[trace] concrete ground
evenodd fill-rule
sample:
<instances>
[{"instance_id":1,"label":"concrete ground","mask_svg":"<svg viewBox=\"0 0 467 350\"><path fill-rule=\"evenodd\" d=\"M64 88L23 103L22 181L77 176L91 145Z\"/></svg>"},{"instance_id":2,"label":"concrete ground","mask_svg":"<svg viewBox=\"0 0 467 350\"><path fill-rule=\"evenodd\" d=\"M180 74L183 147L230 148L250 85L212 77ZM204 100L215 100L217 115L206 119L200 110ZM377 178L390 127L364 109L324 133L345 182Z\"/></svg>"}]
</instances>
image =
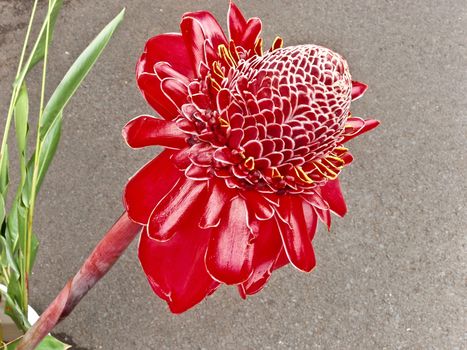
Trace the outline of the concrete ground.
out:
<instances>
[{"instance_id":1,"label":"concrete ground","mask_svg":"<svg viewBox=\"0 0 467 350\"><path fill-rule=\"evenodd\" d=\"M170 314L164 303L153 295L139 266L134 243L113 269L56 330L60 336L76 344L78 349L466 349L466 201L466 160L467 104L466 49L467 7L464 1L426 0L398 1L238 0L246 15L262 17L266 44L280 34L288 45L315 43L333 48L348 58L354 78L368 83L370 88L364 98L353 105L353 115L378 118L383 122L379 129L350 144L357 161L341 177L350 213L343 219L335 219L331 235L321 228L315 242L318 266L311 274L302 274L288 267L276 272L263 292L245 301L240 300L234 288L222 288L195 309L178 316ZM177 31L180 15L189 10L210 9L224 22L228 1L118 0L84 1L65 1L50 57L49 92L54 87L74 59L101 28L123 7L128 7L125 21L96 66L66 110L63 135L59 151L40 195L36 229L42 243L32 281L32 304L40 311L44 309L122 210L121 192L127 178L158 150L133 151L127 148L120 136L121 127L137 114L152 113L135 86L134 66L147 38L157 33ZM32 1L0 0L0 114L3 126L12 80ZM37 102L37 80L30 82L32 100Z\"/></svg>"}]
</instances>

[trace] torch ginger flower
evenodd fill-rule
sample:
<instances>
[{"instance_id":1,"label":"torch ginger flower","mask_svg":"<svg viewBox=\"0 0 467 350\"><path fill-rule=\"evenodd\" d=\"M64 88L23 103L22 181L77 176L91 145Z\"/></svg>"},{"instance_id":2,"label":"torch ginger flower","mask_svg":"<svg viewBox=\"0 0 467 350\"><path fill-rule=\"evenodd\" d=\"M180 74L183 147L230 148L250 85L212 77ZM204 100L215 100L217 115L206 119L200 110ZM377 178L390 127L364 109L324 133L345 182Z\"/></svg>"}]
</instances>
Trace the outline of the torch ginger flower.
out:
<instances>
[{"instance_id":1,"label":"torch ginger flower","mask_svg":"<svg viewBox=\"0 0 467 350\"><path fill-rule=\"evenodd\" d=\"M139 246L139 258L153 291L168 303L172 312L180 313L195 305L217 289L220 284L236 285L242 298L260 291L273 271L289 263L307 273L316 265L312 242L319 219L330 228L332 212L343 217L347 211L337 176L353 157L343 143L379 125L377 121L353 117L350 112L351 101L361 97L368 86L352 80L347 63L342 56L326 48L314 45L304 45L282 48L282 39L277 38L270 49L263 53L260 21L257 17L247 20L232 2L228 14L229 39L211 13L204 11L184 14L181 23L181 34L162 34L149 39L136 68L137 83L145 99L163 119L150 116L138 116L125 126L123 133L128 145L134 148L158 145L165 147L164 151L141 169L129 181L124 192L124 201L129 217L144 227Z\"/></svg>"}]
</instances>

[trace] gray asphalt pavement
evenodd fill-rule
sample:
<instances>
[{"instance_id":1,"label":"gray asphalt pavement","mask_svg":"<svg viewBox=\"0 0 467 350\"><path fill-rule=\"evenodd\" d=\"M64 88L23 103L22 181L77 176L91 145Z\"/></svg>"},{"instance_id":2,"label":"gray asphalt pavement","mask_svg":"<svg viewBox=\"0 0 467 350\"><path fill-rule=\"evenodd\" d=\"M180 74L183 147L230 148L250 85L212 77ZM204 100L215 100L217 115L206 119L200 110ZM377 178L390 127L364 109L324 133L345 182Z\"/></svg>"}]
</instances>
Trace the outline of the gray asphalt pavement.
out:
<instances>
[{"instance_id":1,"label":"gray asphalt pavement","mask_svg":"<svg viewBox=\"0 0 467 350\"><path fill-rule=\"evenodd\" d=\"M234 288L222 288L195 309L178 316L170 314L164 302L153 295L137 260L134 243L114 268L57 329L58 334L77 344L76 349L132 350L155 349L466 349L466 227L467 73L466 50L467 6L463 0L360 1L288 0L239 1L239 5L248 16L259 16L263 19L265 43L270 43L276 35L281 35L287 45L314 43L330 47L348 58L353 78L369 84L370 88L364 98L353 104L353 115L379 118L383 123L377 130L352 142L351 147L356 160L341 178L350 213L343 219L335 219L330 235L321 227L315 242L318 266L311 274L304 274L287 267L274 274L266 288L258 295L242 302ZM63 136L58 153L40 194L36 230L42 243L32 279L31 303L39 311L44 309L122 211L121 192L126 180L158 150L129 150L120 136L121 127L134 116L151 112L135 86L134 66L147 38L158 33L177 31L181 13L191 10L211 9L224 24L228 1L73 0L65 2L50 57L49 92L54 87L78 54L105 24L123 7L127 8L126 18L110 45L65 112ZM32 1L0 0L0 121L3 126L12 80ZM37 81L30 81L31 99L38 102Z\"/></svg>"}]
</instances>

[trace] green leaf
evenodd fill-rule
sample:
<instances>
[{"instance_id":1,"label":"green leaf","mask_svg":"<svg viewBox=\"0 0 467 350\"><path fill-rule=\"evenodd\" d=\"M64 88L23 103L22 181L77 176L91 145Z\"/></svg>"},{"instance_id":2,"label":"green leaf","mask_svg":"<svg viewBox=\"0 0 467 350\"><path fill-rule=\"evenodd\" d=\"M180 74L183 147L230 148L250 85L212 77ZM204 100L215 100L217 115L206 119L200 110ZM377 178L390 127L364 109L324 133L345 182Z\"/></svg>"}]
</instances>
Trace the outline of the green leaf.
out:
<instances>
[{"instance_id":1,"label":"green leaf","mask_svg":"<svg viewBox=\"0 0 467 350\"><path fill-rule=\"evenodd\" d=\"M36 257L37 251L39 246L39 242L36 235L33 233L31 237L31 245L30 260L29 269L28 273L31 273Z\"/></svg>"},{"instance_id":2,"label":"green leaf","mask_svg":"<svg viewBox=\"0 0 467 350\"><path fill-rule=\"evenodd\" d=\"M47 25L47 15L43 23L37 39L35 43L28 59L26 63L23 67L14 84L15 86L22 84L27 74L39 61L43 59L45 53L45 49ZM52 40L55 24L59 13L62 6L63 0L52 0L51 7L49 15L50 15L49 34L49 45Z\"/></svg>"},{"instance_id":3,"label":"green leaf","mask_svg":"<svg viewBox=\"0 0 467 350\"><path fill-rule=\"evenodd\" d=\"M41 143L41 147L39 157L39 167L37 181L37 193L38 193L45 175L52 160L56 152L57 147L60 139L61 133L62 118L62 114L60 113L48 130L48 131Z\"/></svg>"},{"instance_id":4,"label":"green leaf","mask_svg":"<svg viewBox=\"0 0 467 350\"><path fill-rule=\"evenodd\" d=\"M62 111L67 104L102 52L108 43L114 32L123 19L124 13L123 9L96 37L80 55L70 68L52 95L46 106L41 120L40 129L40 134L45 135L52 124Z\"/></svg>"},{"instance_id":5,"label":"green leaf","mask_svg":"<svg viewBox=\"0 0 467 350\"><path fill-rule=\"evenodd\" d=\"M26 331L26 330L31 327L26 317L18 303L11 297L10 293L14 292L9 290L8 293L1 292L5 300L5 313L10 316L20 330Z\"/></svg>"},{"instance_id":6,"label":"green leaf","mask_svg":"<svg viewBox=\"0 0 467 350\"><path fill-rule=\"evenodd\" d=\"M0 195L1 193L3 197L5 199L9 181L8 168L9 163L8 154L8 146L9 145L5 144L4 153L2 157L0 157Z\"/></svg>"},{"instance_id":7,"label":"green leaf","mask_svg":"<svg viewBox=\"0 0 467 350\"><path fill-rule=\"evenodd\" d=\"M5 210L5 204L4 199L2 194L0 192L0 226L2 225L5 218L6 213Z\"/></svg>"},{"instance_id":8,"label":"green leaf","mask_svg":"<svg viewBox=\"0 0 467 350\"><path fill-rule=\"evenodd\" d=\"M27 88L24 82L21 88L15 105L14 112L14 116L16 133L18 149L20 156L24 157L27 144L28 122L29 105L28 98Z\"/></svg>"},{"instance_id":9,"label":"green leaf","mask_svg":"<svg viewBox=\"0 0 467 350\"><path fill-rule=\"evenodd\" d=\"M62 342L50 335L47 335L35 349L36 350L64 350L69 349L72 347L71 346ZM8 344L6 350L15 350L18 345L20 340L15 341L15 342Z\"/></svg>"},{"instance_id":10,"label":"green leaf","mask_svg":"<svg viewBox=\"0 0 467 350\"><path fill-rule=\"evenodd\" d=\"M10 245L4 236L0 236L0 242L2 249L2 253L6 259L7 264L12 271L15 275L15 276L19 276L19 270L14 256Z\"/></svg>"},{"instance_id":11,"label":"green leaf","mask_svg":"<svg viewBox=\"0 0 467 350\"><path fill-rule=\"evenodd\" d=\"M62 114L60 114L53 122L45 136L43 138L40 145L39 164L36 188L36 193L40 192L39 191L47 171L54 156L61 136ZM22 193L22 201L25 206L29 208L30 202L29 204L34 168L35 153L27 164L27 176Z\"/></svg>"},{"instance_id":12,"label":"green leaf","mask_svg":"<svg viewBox=\"0 0 467 350\"><path fill-rule=\"evenodd\" d=\"M32 54L32 58L30 62L29 66L27 70L28 71L41 60L43 59L45 51L47 32L46 34L47 24L47 20L45 20L42 28L40 34L36 50ZM53 38L53 34L55 26L56 21L59 13L62 6L63 0L53 0L51 4L50 15L50 19L48 40L49 46Z\"/></svg>"}]
</instances>

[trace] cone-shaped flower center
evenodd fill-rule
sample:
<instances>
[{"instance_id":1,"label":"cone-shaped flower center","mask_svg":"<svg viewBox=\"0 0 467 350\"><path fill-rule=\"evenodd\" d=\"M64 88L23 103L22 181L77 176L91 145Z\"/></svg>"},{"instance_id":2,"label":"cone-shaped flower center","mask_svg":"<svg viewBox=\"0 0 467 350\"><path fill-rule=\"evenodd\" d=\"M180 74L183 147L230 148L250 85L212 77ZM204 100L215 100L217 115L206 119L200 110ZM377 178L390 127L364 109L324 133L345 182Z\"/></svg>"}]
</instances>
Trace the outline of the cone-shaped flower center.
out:
<instances>
[{"instance_id":1,"label":"cone-shaped flower center","mask_svg":"<svg viewBox=\"0 0 467 350\"><path fill-rule=\"evenodd\" d=\"M222 78L219 84L209 84L210 75L204 82L197 81L189 85L190 102L182 107L183 115L177 121L180 128L191 135L192 146L188 154L192 163L186 171L187 176L198 179L214 176L225 178L227 185L233 188L254 188L263 192L286 192L296 193L310 190L327 179L335 178L344 164L343 155L347 150L337 146L342 140L342 136L349 113L352 85L351 78L346 61L339 55L328 49L313 45L304 45L277 49L264 55L232 63L233 69L222 68L222 63L214 63L212 73ZM206 98L209 93L216 98Z\"/></svg>"}]
</instances>

